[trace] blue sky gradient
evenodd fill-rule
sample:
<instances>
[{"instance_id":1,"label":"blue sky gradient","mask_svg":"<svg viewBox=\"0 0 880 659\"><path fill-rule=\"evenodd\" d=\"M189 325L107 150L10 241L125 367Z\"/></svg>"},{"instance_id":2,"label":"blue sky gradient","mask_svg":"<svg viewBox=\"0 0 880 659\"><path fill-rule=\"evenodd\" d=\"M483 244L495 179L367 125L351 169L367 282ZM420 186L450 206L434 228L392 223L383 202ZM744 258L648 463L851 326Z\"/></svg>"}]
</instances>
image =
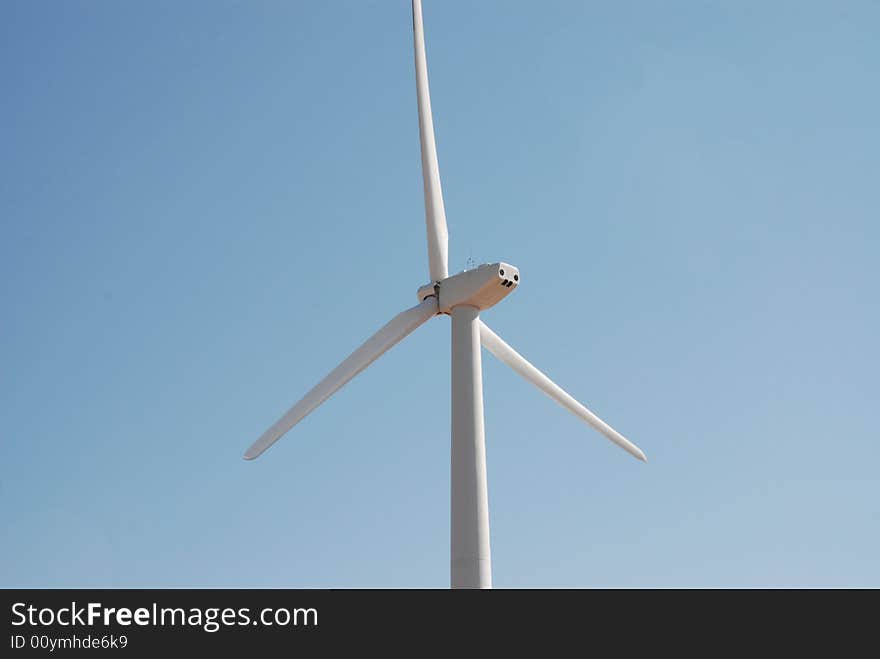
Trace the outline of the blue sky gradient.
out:
<instances>
[{"instance_id":1,"label":"blue sky gradient","mask_svg":"<svg viewBox=\"0 0 880 659\"><path fill-rule=\"evenodd\" d=\"M241 460L242 451L291 404L392 315L411 305L427 273L409 2L7 2L0 4L0 189L2 320L0 399L0 586L447 586L449 555L449 320L434 319L358 377L255 463ZM647 466L629 457L483 353L494 582L498 586L880 586L880 488L877 477L880 344L880 100L877 2L424 2L427 48L439 156L450 234L450 270L503 259L521 268L522 286L483 318L510 344L647 452Z\"/></svg>"}]
</instances>

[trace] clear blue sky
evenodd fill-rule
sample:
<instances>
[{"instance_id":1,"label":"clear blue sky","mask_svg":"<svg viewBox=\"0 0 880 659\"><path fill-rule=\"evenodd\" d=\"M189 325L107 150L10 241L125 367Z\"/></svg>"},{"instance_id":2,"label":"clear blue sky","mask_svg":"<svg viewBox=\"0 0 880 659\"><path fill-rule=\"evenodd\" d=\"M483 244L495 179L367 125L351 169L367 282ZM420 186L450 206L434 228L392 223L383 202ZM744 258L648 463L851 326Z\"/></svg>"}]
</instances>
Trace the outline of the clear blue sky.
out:
<instances>
[{"instance_id":1,"label":"clear blue sky","mask_svg":"<svg viewBox=\"0 0 880 659\"><path fill-rule=\"evenodd\" d=\"M0 349L0 586L448 586L449 500L449 326L435 319L373 365L255 463L241 460L242 451L291 404L392 315L411 304L427 273L409 2L7 2L0 3L0 282L3 306ZM494 579L496 586L880 586L880 423L880 260L880 50L877 2L424 2L429 70L450 237L450 269L503 259L521 268L523 285L483 318L515 348L647 451L648 465L633 460L484 353L485 400Z\"/></svg>"}]
</instances>

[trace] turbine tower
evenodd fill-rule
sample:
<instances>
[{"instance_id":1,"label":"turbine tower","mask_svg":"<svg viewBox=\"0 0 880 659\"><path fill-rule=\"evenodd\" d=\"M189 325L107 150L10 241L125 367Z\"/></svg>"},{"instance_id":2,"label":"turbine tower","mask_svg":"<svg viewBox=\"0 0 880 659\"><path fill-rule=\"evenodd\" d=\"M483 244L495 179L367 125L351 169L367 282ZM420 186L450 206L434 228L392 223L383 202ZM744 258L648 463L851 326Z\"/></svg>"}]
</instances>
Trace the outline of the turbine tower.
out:
<instances>
[{"instance_id":1,"label":"turbine tower","mask_svg":"<svg viewBox=\"0 0 880 659\"><path fill-rule=\"evenodd\" d=\"M493 306L509 295L520 283L519 269L504 262L488 264L449 276L448 271L448 236L433 127L425 51L421 0L412 0L416 82L430 282L418 289L418 304L396 316L358 348L313 388L258 439L243 455L248 460L258 457L284 434L379 357L432 317L440 315L450 315L452 341L451 454L451 587L456 588L492 588L482 384L481 345L526 380L636 458L646 461L644 453L552 381L507 344L480 319L480 312Z\"/></svg>"}]
</instances>

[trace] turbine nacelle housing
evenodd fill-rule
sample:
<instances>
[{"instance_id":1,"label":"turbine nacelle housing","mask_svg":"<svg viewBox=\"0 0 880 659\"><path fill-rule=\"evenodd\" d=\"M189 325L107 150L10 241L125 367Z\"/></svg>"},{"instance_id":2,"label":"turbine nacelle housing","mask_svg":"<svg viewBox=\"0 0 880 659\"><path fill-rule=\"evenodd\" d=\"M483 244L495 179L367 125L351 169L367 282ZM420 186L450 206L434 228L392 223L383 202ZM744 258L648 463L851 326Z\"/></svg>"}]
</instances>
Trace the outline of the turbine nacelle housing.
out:
<instances>
[{"instance_id":1,"label":"turbine nacelle housing","mask_svg":"<svg viewBox=\"0 0 880 659\"><path fill-rule=\"evenodd\" d=\"M417 293L420 301L435 294L438 298L438 313L448 313L453 307L462 305L473 306L481 310L487 309L495 305L512 292L519 285L519 270L515 266L503 262L484 264L474 269L461 272L435 283L421 287Z\"/></svg>"}]
</instances>

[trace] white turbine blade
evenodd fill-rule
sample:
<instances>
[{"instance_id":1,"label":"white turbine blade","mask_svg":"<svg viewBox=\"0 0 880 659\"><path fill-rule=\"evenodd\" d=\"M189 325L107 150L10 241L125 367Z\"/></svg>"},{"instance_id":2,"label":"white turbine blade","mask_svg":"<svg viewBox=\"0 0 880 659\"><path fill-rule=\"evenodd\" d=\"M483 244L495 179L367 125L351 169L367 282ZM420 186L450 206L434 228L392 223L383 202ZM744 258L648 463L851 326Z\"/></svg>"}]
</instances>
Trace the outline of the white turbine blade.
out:
<instances>
[{"instance_id":1,"label":"white turbine blade","mask_svg":"<svg viewBox=\"0 0 880 659\"><path fill-rule=\"evenodd\" d=\"M448 274L448 233L439 172L431 108L425 50L421 0L412 1L416 79L418 103L420 140L425 206L430 278L433 283L446 278Z\"/></svg>"},{"instance_id":2,"label":"white turbine blade","mask_svg":"<svg viewBox=\"0 0 880 659\"><path fill-rule=\"evenodd\" d=\"M244 458L250 460L259 456L289 430L374 361L434 315L437 311L437 297L432 297L396 316L358 348L313 388L257 440L244 454Z\"/></svg>"},{"instance_id":3,"label":"white turbine blade","mask_svg":"<svg viewBox=\"0 0 880 659\"><path fill-rule=\"evenodd\" d=\"M480 337L482 345L497 358L509 366L526 380L534 385L562 406L581 419L619 446L638 459L647 462L645 454L634 444L621 435L552 381L505 342L484 323L480 321Z\"/></svg>"}]
</instances>

